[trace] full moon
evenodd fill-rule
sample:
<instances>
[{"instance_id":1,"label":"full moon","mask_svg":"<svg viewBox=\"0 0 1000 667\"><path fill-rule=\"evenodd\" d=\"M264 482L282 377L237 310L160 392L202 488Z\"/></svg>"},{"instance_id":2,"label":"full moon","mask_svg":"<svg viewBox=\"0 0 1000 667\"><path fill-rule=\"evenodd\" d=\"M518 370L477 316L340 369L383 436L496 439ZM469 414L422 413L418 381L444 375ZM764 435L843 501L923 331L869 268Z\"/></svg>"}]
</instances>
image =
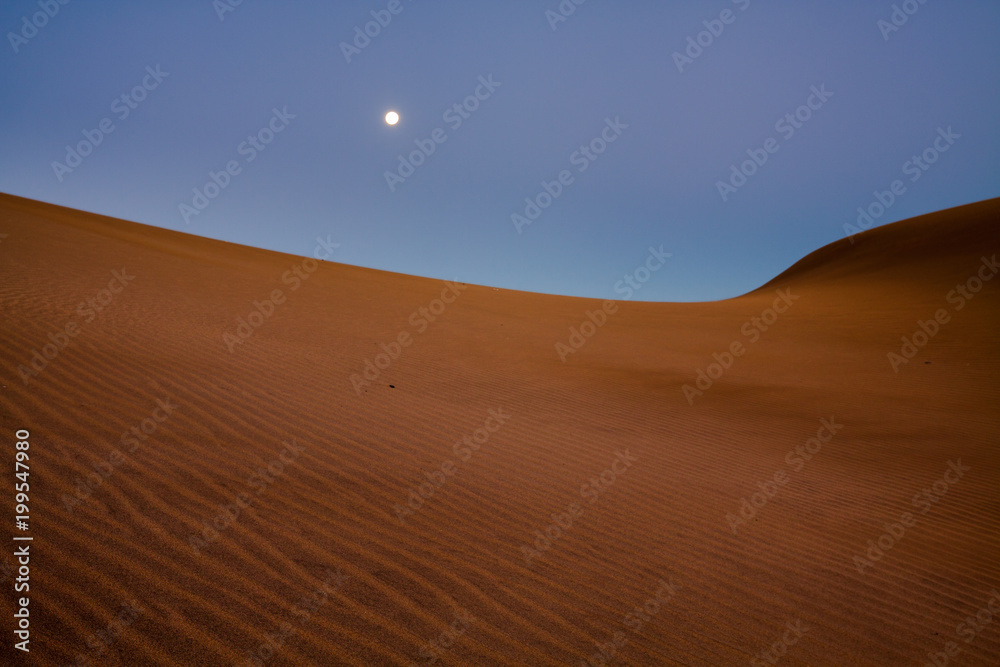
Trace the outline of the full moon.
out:
<instances>
[{"instance_id":1,"label":"full moon","mask_svg":"<svg viewBox=\"0 0 1000 667\"><path fill-rule=\"evenodd\" d=\"M394 125L398 123L400 117L398 113L394 111L389 111L385 116L385 122L389 125Z\"/></svg>"}]
</instances>

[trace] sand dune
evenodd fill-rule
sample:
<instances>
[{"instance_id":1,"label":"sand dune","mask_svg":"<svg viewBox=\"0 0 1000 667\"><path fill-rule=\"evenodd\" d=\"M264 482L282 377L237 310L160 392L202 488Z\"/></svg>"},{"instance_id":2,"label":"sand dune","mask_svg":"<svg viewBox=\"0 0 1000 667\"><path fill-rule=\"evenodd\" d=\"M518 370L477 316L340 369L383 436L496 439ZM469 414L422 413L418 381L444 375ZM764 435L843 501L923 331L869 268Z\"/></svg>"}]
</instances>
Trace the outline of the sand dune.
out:
<instances>
[{"instance_id":1,"label":"sand dune","mask_svg":"<svg viewBox=\"0 0 1000 667\"><path fill-rule=\"evenodd\" d=\"M1000 583L1000 409L1000 280L992 280L1000 244L998 199L881 227L818 250L758 290L728 301L694 304L604 302L454 284L252 249L0 195L0 403L5 497L13 497L14 433L27 428L31 445L31 652L23 664L138 665L460 665L877 665L916 664L1000 665L1000 622L983 624ZM14 599L1 596L9 654ZM7 582L15 563L9 552L0 563Z\"/></svg>"}]
</instances>

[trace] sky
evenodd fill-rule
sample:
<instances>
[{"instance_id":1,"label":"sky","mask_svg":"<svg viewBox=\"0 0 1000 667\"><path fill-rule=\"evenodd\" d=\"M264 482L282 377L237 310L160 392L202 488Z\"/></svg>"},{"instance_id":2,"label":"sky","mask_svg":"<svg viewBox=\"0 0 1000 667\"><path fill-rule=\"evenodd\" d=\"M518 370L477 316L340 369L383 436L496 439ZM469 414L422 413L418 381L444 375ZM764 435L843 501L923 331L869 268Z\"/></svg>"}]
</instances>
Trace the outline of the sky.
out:
<instances>
[{"instance_id":1,"label":"sky","mask_svg":"<svg viewBox=\"0 0 1000 667\"><path fill-rule=\"evenodd\" d=\"M1000 4L994 0L818 1L715 0L706 2L574 0L528 2L183 0L160 2L5 0L0 7L0 191L192 234L312 257L321 238L331 261L437 278L544 293L651 301L707 301L733 297L758 287L813 250L848 235L865 208L875 226L1000 195ZM620 282L645 264L652 251L671 256L627 297ZM383 120L390 109L401 115L395 127Z\"/></svg>"}]
</instances>

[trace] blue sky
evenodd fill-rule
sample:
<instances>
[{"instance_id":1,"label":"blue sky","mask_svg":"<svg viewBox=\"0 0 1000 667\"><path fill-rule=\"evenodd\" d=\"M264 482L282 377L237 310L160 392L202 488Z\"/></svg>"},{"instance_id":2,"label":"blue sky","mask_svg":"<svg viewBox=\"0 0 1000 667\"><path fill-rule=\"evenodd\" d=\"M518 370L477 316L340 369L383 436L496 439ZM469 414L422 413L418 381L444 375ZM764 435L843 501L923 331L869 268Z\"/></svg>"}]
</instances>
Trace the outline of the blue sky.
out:
<instances>
[{"instance_id":1,"label":"blue sky","mask_svg":"<svg viewBox=\"0 0 1000 667\"><path fill-rule=\"evenodd\" d=\"M361 2L187 1L163 3L9 0L1 7L0 191L190 233L309 256L320 237L339 243L332 260L406 273L540 292L616 299L614 284L645 262L651 245L673 255L632 299L680 302L729 298L757 287L812 250L833 241L897 179L904 188L876 225L1000 195L1000 5L992 0L904 2L715 0L711 2L565 1L469 3L410 0ZM567 184L529 226L512 221L548 184L554 193L561 173ZM402 182L386 183L418 143L431 153ZM183 215L181 204L193 207L214 172L224 187L195 215ZM720 194L719 183L755 155L744 184ZM366 25L375 36L344 52ZM392 128L382 118L391 108L403 118ZM934 164L906 164L927 150ZM66 156L83 141L84 157Z\"/></svg>"}]
</instances>

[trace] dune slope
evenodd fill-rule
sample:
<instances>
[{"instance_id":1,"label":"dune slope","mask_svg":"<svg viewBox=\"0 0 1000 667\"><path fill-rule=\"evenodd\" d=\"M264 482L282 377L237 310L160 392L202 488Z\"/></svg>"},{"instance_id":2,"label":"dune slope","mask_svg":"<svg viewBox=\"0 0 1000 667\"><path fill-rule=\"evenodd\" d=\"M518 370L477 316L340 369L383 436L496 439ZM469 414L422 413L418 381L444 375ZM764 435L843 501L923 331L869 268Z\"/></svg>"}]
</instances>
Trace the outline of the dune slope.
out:
<instances>
[{"instance_id":1,"label":"dune slope","mask_svg":"<svg viewBox=\"0 0 1000 667\"><path fill-rule=\"evenodd\" d=\"M0 399L4 495L13 497L15 431L31 431L31 664L174 665L424 665L726 665L778 658L786 665L921 665L954 641L962 665L1000 664L1000 625L965 626L1000 587L999 278L981 282L1000 248L1000 199L889 225L824 247L761 288L734 300L699 304L616 303L515 292L406 276L248 248L0 195ZM0 598L8 634L15 607L10 593ZM15 562L9 553L0 559L0 573L9 583Z\"/></svg>"}]
</instances>

